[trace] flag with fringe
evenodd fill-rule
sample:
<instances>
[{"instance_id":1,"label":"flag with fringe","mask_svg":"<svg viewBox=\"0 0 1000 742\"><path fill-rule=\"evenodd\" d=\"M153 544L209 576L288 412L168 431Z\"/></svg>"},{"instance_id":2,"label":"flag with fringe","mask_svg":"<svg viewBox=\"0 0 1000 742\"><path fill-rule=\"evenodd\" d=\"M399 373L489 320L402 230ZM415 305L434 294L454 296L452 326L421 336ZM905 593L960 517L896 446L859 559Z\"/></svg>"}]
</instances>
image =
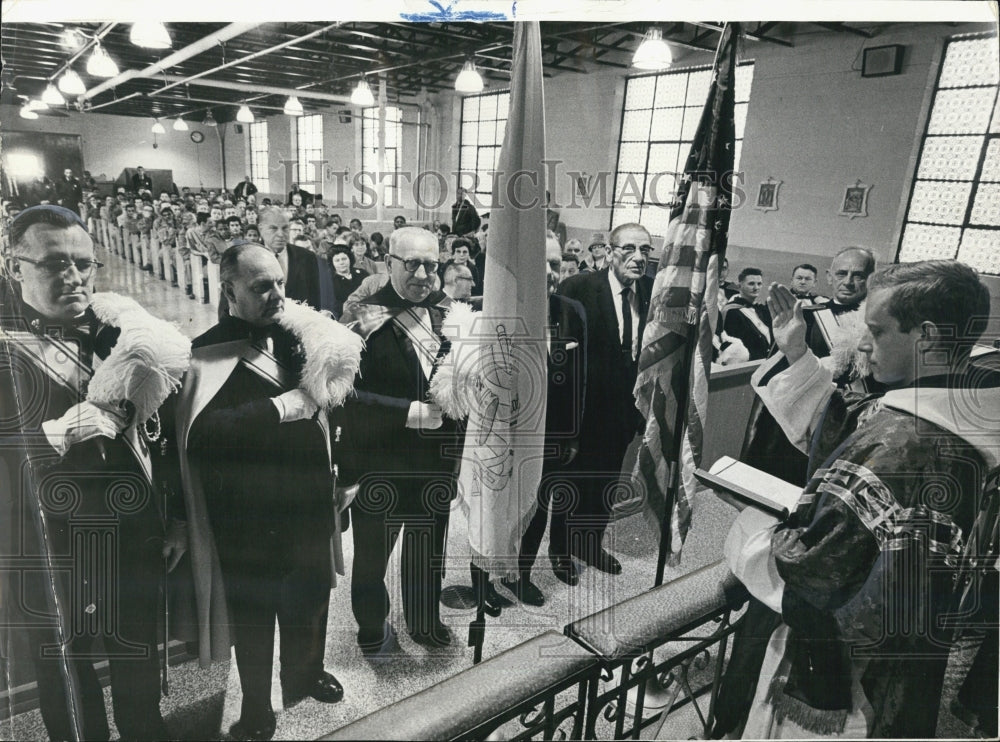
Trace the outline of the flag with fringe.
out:
<instances>
[{"instance_id":1,"label":"flag with fringe","mask_svg":"<svg viewBox=\"0 0 1000 742\"><path fill-rule=\"evenodd\" d=\"M672 206L663 248L654 282L635 389L636 405L646 418L646 428L632 477L645 491L650 512L661 529L660 557L656 582L661 582L664 563L679 564L682 545L691 523L691 504L696 486L693 470L700 465L708 396L708 383L713 345L712 340L718 319L718 267L725 255L732 202L735 137L734 104L738 24L728 23L722 33L715 60L711 86Z\"/></svg>"}]
</instances>

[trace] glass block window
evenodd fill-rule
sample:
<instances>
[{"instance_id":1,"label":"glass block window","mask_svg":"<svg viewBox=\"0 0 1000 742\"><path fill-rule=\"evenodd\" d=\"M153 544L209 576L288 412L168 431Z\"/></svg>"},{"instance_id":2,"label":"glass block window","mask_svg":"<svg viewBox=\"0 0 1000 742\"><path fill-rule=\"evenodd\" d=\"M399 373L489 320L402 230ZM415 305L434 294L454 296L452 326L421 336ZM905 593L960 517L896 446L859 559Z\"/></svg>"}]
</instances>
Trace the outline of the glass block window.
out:
<instances>
[{"instance_id":1,"label":"glass block window","mask_svg":"<svg viewBox=\"0 0 1000 742\"><path fill-rule=\"evenodd\" d=\"M633 221L642 223L656 236L664 236L669 220L669 204L677 190L678 176L689 153L709 90L712 71L710 67L701 67L627 78L616 174L611 226ZM744 129L753 76L754 64L749 62L737 65L735 95L735 170L739 169Z\"/></svg>"},{"instance_id":2,"label":"glass block window","mask_svg":"<svg viewBox=\"0 0 1000 742\"><path fill-rule=\"evenodd\" d=\"M379 190L377 186L379 173L386 173L385 204L391 206L400 206L398 177L402 136L402 116L400 107L387 106L385 115L386 129L384 148L384 161L378 163L379 111L377 107L363 109L362 126L362 170L365 174L365 182L375 185L375 191Z\"/></svg>"},{"instance_id":3,"label":"glass block window","mask_svg":"<svg viewBox=\"0 0 1000 742\"><path fill-rule=\"evenodd\" d=\"M305 189L315 193L321 188L322 172L315 172L315 166L311 163L323 160L323 121L321 113L316 115L300 116L296 119L297 147L297 175L299 184L310 183L315 187L311 189L307 187Z\"/></svg>"},{"instance_id":4,"label":"glass block window","mask_svg":"<svg viewBox=\"0 0 1000 742\"><path fill-rule=\"evenodd\" d=\"M492 206L492 172L496 170L508 118L510 95L508 91L464 97L462 101L459 168L462 172L461 185L476 195L474 202L481 206L481 210L488 211ZM475 173L476 179L474 184L471 173ZM449 184L453 187L458 184Z\"/></svg>"},{"instance_id":5,"label":"glass block window","mask_svg":"<svg viewBox=\"0 0 1000 742\"><path fill-rule=\"evenodd\" d=\"M941 258L956 258L987 274L1000 275L1000 104L997 97L1000 84L1000 63L996 36L953 37L947 41L904 223L897 258L899 262Z\"/></svg>"},{"instance_id":6,"label":"glass block window","mask_svg":"<svg viewBox=\"0 0 1000 742\"><path fill-rule=\"evenodd\" d=\"M266 121L257 121L249 125L250 139L250 172L251 180L262 193L270 192L268 163L269 155L268 126Z\"/></svg>"}]
</instances>

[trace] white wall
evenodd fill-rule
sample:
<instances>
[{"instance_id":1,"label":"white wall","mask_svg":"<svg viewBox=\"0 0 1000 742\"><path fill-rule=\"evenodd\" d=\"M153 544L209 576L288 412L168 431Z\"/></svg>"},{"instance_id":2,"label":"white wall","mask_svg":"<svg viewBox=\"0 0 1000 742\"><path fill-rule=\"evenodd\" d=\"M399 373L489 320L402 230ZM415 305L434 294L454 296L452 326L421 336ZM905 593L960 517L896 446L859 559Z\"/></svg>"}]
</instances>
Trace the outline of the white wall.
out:
<instances>
[{"instance_id":1,"label":"white wall","mask_svg":"<svg viewBox=\"0 0 1000 742\"><path fill-rule=\"evenodd\" d=\"M172 169L175 183L180 187L218 188L222 181L220 141L216 130L189 122L191 130L201 130L205 135L204 143L196 145L189 138L190 132L178 132L171 129L172 121L163 121L168 133L156 136L157 148L153 149L152 119L70 111L66 117L40 116L36 121L19 118L17 106L2 105L0 109L0 120L3 130L36 131L81 135L84 166L96 179L114 180L124 168L141 165L148 169ZM240 136L229 123L226 135L226 154L227 178L231 188L245 175L244 139L248 136L247 128Z\"/></svg>"}]
</instances>

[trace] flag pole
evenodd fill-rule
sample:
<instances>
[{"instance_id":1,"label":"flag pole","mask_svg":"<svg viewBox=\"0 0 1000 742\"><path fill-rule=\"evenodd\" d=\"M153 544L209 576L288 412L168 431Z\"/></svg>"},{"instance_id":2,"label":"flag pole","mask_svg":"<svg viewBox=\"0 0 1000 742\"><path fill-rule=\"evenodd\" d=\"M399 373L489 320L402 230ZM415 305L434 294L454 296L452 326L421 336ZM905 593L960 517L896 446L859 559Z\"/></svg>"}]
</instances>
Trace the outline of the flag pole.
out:
<instances>
[{"instance_id":1,"label":"flag pole","mask_svg":"<svg viewBox=\"0 0 1000 742\"><path fill-rule=\"evenodd\" d=\"M654 285L636 385L636 403L647 422L633 477L645 485L652 513L659 516L660 534L654 587L663 583L668 558L678 559L689 524L694 486L692 464L700 465L712 350L711 318L718 287L718 264L725 254L731 210L735 137L734 102L736 44L741 25L728 22L722 32L713 67L713 78L670 213L669 223ZM674 544L675 526L680 543Z\"/></svg>"}]
</instances>

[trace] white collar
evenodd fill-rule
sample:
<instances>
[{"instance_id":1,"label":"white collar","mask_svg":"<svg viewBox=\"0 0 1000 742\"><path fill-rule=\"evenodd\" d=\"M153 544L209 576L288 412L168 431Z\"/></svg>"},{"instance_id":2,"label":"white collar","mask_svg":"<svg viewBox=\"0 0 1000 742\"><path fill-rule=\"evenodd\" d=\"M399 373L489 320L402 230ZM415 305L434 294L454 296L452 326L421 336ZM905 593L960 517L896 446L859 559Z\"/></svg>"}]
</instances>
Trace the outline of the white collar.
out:
<instances>
[{"instance_id":1,"label":"white collar","mask_svg":"<svg viewBox=\"0 0 1000 742\"><path fill-rule=\"evenodd\" d=\"M613 270L609 269L607 273L609 283L613 295L620 296L625 287L618 279ZM635 293L634 282L628 286Z\"/></svg>"}]
</instances>

